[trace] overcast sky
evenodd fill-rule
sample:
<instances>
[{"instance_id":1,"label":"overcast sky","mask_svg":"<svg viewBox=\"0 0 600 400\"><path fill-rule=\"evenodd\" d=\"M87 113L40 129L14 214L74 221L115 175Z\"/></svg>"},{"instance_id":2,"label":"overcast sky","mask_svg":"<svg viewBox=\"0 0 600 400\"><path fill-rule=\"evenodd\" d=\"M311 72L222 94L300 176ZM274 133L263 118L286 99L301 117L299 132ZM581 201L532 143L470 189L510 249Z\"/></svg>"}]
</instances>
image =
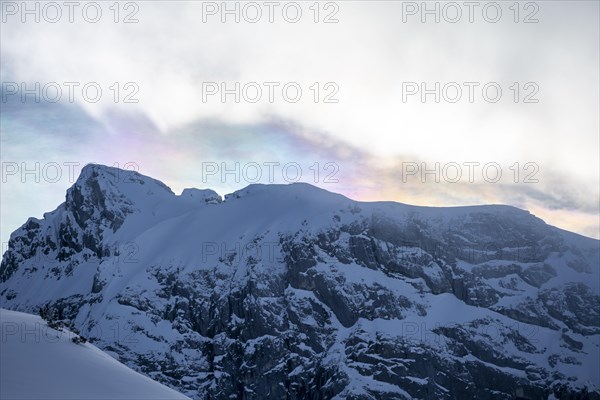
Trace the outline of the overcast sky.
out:
<instances>
[{"instance_id":1,"label":"overcast sky","mask_svg":"<svg viewBox=\"0 0 600 400\"><path fill-rule=\"evenodd\" d=\"M233 13L224 13L220 2L147 1L119 3L118 14L111 2L98 2L98 7L82 2L71 11L59 1L56 7L39 3L36 23L36 2L27 3L31 13L24 12L21 2L2 1L1 48L2 242L30 216L40 217L64 200L65 191L71 184L69 162L76 174L89 161L129 167L166 182L177 194L185 187L211 187L223 195L253 182L257 163L261 168L261 183L268 183L267 172L274 172L274 182L293 181L299 166L303 180L359 200L391 200L420 205L461 205L503 203L527 209L551 224L592 237L599 237L599 5L598 1L479 2L471 9L462 3L427 2L430 13L423 13L421 2L367 1L329 2L279 2L271 8L265 2L228 4ZM220 174L222 167L234 169L239 162L240 177ZM34 173L23 175L23 166L32 169L40 162L39 184ZM22 88L35 91L38 83L40 98L19 92ZM61 165L61 178L55 179L55 164ZM97 86L103 91L97 102L93 102ZM422 174L424 168L435 171L438 162L439 173ZM72 103L67 82L73 82ZM55 101L58 86L63 96ZM240 99L236 102L236 83Z\"/></svg>"}]
</instances>

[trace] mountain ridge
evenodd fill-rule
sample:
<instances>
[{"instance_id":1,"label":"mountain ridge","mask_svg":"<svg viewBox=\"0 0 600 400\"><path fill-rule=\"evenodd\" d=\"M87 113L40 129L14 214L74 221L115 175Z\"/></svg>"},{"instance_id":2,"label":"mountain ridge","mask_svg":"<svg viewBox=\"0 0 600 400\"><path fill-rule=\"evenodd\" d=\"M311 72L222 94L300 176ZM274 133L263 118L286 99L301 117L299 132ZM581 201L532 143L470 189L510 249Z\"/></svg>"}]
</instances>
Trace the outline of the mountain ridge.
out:
<instances>
[{"instance_id":1,"label":"mountain ridge","mask_svg":"<svg viewBox=\"0 0 600 400\"><path fill-rule=\"evenodd\" d=\"M128 179L135 184L109 182L128 173L91 165L62 204L44 220L30 220L14 233L0 265L0 306L31 312L46 304L61 310L94 343L119 355L127 365L194 398L315 398L513 398L515 387L521 387L528 398L573 398L584 393L598 399L600 328L599 241L571 234L551 226L526 211L508 206L422 207L390 202L361 202L306 184L278 185L251 185L222 198L209 189L187 189L177 196L161 182L134 172ZM131 341L116 340L107 333L116 322ZM107 182L92 181L101 176Z\"/></svg>"}]
</instances>

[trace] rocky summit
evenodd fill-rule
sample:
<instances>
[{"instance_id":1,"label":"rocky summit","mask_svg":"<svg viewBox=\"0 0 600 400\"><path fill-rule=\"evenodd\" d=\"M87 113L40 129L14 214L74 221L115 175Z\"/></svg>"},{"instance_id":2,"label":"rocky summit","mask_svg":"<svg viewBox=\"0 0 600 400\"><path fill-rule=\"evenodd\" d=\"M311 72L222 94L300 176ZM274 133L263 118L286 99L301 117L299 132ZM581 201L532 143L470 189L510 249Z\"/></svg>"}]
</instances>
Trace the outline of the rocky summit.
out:
<instances>
[{"instance_id":1,"label":"rocky summit","mask_svg":"<svg viewBox=\"0 0 600 400\"><path fill-rule=\"evenodd\" d=\"M358 202L307 184L252 185L222 198L212 190L187 189L177 196L163 183L138 173L89 164L66 194L65 202L41 219L31 218L12 234L0 267L0 307L37 314L43 306L69 322L88 340L132 368L194 399L600 399L600 242L552 227L526 211L501 205L442 208L420 207L391 202Z\"/></svg>"}]
</instances>

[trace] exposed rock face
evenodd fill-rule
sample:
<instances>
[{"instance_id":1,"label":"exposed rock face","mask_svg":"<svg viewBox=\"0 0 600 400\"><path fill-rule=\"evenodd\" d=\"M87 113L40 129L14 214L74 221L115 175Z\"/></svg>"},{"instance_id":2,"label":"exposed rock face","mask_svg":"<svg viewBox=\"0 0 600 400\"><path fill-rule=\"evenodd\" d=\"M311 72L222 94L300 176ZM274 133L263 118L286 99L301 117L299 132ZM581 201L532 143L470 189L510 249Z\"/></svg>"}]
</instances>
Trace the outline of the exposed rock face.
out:
<instances>
[{"instance_id":1,"label":"exposed rock face","mask_svg":"<svg viewBox=\"0 0 600 400\"><path fill-rule=\"evenodd\" d=\"M86 167L60 207L40 220L30 219L12 235L0 268L0 306L34 313L47 302L76 323L76 327L98 346L116 353L130 366L197 399L372 399L422 398L427 399L513 399L517 395L527 398L600 398L599 355L600 337L599 242L556 229L524 211L502 205L445 209L423 208L391 203L361 203L306 185L254 185L228 196L224 202L211 190L187 189L178 197L162 183L135 173L94 165Z\"/></svg>"}]
</instances>

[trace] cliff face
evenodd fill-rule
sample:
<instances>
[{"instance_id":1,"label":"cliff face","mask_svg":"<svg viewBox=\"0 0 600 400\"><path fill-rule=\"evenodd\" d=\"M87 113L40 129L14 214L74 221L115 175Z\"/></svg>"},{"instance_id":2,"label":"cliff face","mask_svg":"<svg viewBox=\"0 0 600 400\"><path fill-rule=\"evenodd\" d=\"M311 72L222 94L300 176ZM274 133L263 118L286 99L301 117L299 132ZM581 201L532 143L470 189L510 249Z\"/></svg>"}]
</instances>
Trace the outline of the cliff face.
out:
<instances>
[{"instance_id":1,"label":"cliff face","mask_svg":"<svg viewBox=\"0 0 600 400\"><path fill-rule=\"evenodd\" d=\"M178 196L160 182L133 172L90 164L67 194L65 202L41 220L32 218L14 232L0 266L0 307L35 313L45 303L58 310L98 347L115 352L125 364L194 398L287 399L395 399L404 398L447 399L458 398L497 399L589 396L600 399L600 305L599 242L554 228L525 211L505 206L441 208L416 207L395 203L362 203L307 185L252 185L221 200L214 191L190 189Z\"/></svg>"}]
</instances>

